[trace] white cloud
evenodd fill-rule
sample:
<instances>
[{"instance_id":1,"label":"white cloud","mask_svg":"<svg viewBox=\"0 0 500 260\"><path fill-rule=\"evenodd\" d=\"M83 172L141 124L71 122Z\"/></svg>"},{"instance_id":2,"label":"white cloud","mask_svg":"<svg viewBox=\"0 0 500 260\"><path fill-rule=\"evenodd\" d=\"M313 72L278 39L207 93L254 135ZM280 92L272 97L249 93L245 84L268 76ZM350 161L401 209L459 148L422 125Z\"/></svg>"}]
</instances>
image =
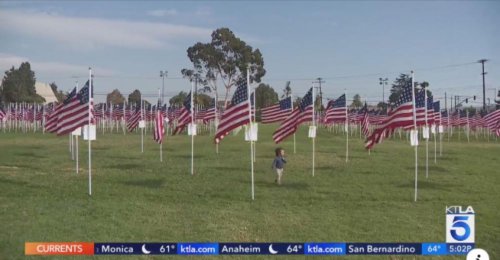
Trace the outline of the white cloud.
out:
<instances>
[{"instance_id":1,"label":"white cloud","mask_svg":"<svg viewBox=\"0 0 500 260\"><path fill-rule=\"evenodd\" d=\"M78 65L52 61L38 61L30 59L26 57L17 56L12 54L0 53L0 69L2 72L8 70L13 67L18 68L22 62L30 61L31 68L36 74L49 75L58 75L85 76L88 70L88 66L84 65ZM116 72L112 70L97 67L92 69L94 70L96 75L103 76L110 76L116 74Z\"/></svg>"},{"instance_id":2,"label":"white cloud","mask_svg":"<svg viewBox=\"0 0 500 260\"><path fill-rule=\"evenodd\" d=\"M0 10L0 33L3 31L8 31L50 41L54 41L60 44L70 45L68 47L90 49L100 47L119 47L141 49L157 49L171 45L177 40L188 39L202 40L208 38L211 33L210 29L198 27L163 23L141 22L95 18L70 17L66 16L32 12L32 13L9 10L10 11Z\"/></svg>"},{"instance_id":3,"label":"white cloud","mask_svg":"<svg viewBox=\"0 0 500 260\"><path fill-rule=\"evenodd\" d=\"M148 15L156 17L174 16L178 14L177 10L175 9L168 9L166 10L162 9L159 9L155 10L151 10L147 12Z\"/></svg>"}]
</instances>

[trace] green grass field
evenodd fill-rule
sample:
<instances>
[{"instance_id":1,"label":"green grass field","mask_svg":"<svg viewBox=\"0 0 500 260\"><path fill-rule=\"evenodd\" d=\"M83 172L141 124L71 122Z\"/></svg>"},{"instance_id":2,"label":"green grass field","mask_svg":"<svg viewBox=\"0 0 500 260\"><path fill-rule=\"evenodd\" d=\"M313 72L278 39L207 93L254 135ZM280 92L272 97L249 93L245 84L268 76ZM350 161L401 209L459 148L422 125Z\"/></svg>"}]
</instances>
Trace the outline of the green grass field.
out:
<instances>
[{"instance_id":1,"label":"green grass field","mask_svg":"<svg viewBox=\"0 0 500 260\"><path fill-rule=\"evenodd\" d=\"M23 259L25 241L166 242L313 242L445 242L445 205L472 205L476 213L476 245L489 251L490 259L500 259L500 215L498 209L500 198L500 142L471 139L470 144L465 140L458 141L456 136L449 142L444 138L442 155L435 165L433 159L433 141L430 150L429 178L425 179L425 143L419 146L419 189L418 202L414 202L414 151L404 139L387 140L368 156L358 135L350 138L350 161L345 163L345 136L321 129L316 144L316 176L311 176L311 141L304 126L297 134L297 153L293 154L292 137L280 145L286 150L288 162L282 187L275 185L271 164L276 146L270 138L275 126L261 126L255 168L255 200L251 201L249 145L243 141L242 133L224 138L217 156L210 136L196 136L195 141L195 176L190 176L190 138L186 136L168 136L164 147L164 162L159 161L159 145L153 142L149 133L145 138L145 152L140 153L140 134L99 134L97 141L93 142L92 173L93 196L88 196L87 143L80 141L80 174L75 174L75 165L68 151L68 138L38 133L0 133L0 259ZM425 259L421 257L350 256L347 259ZM466 259L452 256L438 259ZM114 257L95 257L105 259Z\"/></svg>"}]
</instances>

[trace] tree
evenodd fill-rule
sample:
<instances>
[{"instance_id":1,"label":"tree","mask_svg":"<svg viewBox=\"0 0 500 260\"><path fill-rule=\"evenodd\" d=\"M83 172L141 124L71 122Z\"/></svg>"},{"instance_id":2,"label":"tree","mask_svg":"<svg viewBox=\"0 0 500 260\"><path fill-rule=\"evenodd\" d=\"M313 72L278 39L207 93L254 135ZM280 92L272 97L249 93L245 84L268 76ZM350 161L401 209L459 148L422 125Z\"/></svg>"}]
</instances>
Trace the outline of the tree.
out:
<instances>
[{"instance_id":1,"label":"tree","mask_svg":"<svg viewBox=\"0 0 500 260\"><path fill-rule=\"evenodd\" d=\"M291 96L292 95L292 91L290 85L290 81L287 81L285 88L283 89L283 93L281 97L282 98L287 98Z\"/></svg>"},{"instance_id":2,"label":"tree","mask_svg":"<svg viewBox=\"0 0 500 260\"><path fill-rule=\"evenodd\" d=\"M496 107L496 109L500 109L500 91L499 89L497 96L499 99L495 99Z\"/></svg>"},{"instance_id":3,"label":"tree","mask_svg":"<svg viewBox=\"0 0 500 260\"><path fill-rule=\"evenodd\" d=\"M209 96L209 95L202 93L197 93L195 103L196 104L200 105L202 108L206 108L210 106L211 105L212 97Z\"/></svg>"},{"instance_id":4,"label":"tree","mask_svg":"<svg viewBox=\"0 0 500 260\"><path fill-rule=\"evenodd\" d=\"M407 84L411 84L411 78L409 75L405 74L399 74L401 75L397 78L396 78L391 88L391 94L389 97L389 103L392 104L396 103L400 96L403 90L403 87L409 85ZM415 82L414 81L414 86L415 90L418 87L423 87L427 89L427 95L428 97L432 97L432 93L429 89L428 91L429 83L425 81L421 82L423 83Z\"/></svg>"},{"instance_id":5,"label":"tree","mask_svg":"<svg viewBox=\"0 0 500 260\"><path fill-rule=\"evenodd\" d=\"M260 83L261 79L265 74L263 57L259 49L254 49L239 38L228 28L219 28L212 32L210 43L203 43L199 42L188 48L187 53L188 57L193 64L194 69L184 69L181 71L184 76L188 77L192 80L195 79L203 85L212 89L219 101L217 91L217 82L221 80L226 90L224 101L226 107L231 88L240 80L245 80L247 75L247 66L250 71L250 82L255 82Z\"/></svg>"},{"instance_id":6,"label":"tree","mask_svg":"<svg viewBox=\"0 0 500 260\"><path fill-rule=\"evenodd\" d=\"M182 106L184 101L188 94L187 92L181 91L176 95L171 98L170 98L169 102L170 106L173 106L178 107Z\"/></svg>"},{"instance_id":7,"label":"tree","mask_svg":"<svg viewBox=\"0 0 500 260\"><path fill-rule=\"evenodd\" d=\"M125 98L120 92L118 89L114 89L112 92L107 95L106 102L109 103L117 104L121 104L125 102Z\"/></svg>"},{"instance_id":8,"label":"tree","mask_svg":"<svg viewBox=\"0 0 500 260\"><path fill-rule=\"evenodd\" d=\"M277 102L278 102L278 95L274 90L274 89L267 84L262 83L255 89L256 95L256 109L258 109L269 106Z\"/></svg>"},{"instance_id":9,"label":"tree","mask_svg":"<svg viewBox=\"0 0 500 260\"><path fill-rule=\"evenodd\" d=\"M128 102L129 104L133 104L140 105L141 101L141 93L140 91L136 89L130 94L129 94L128 98Z\"/></svg>"},{"instance_id":10,"label":"tree","mask_svg":"<svg viewBox=\"0 0 500 260\"><path fill-rule=\"evenodd\" d=\"M358 108L363 106L363 103L361 102L361 98L359 94L355 94L353 98L353 103L352 101L351 107Z\"/></svg>"},{"instance_id":11,"label":"tree","mask_svg":"<svg viewBox=\"0 0 500 260\"><path fill-rule=\"evenodd\" d=\"M61 90L58 90L58 87L56 83L54 82L50 83L51 90L53 91L56 98L59 103L64 101L66 99L67 93L66 91L66 93Z\"/></svg>"},{"instance_id":12,"label":"tree","mask_svg":"<svg viewBox=\"0 0 500 260\"><path fill-rule=\"evenodd\" d=\"M382 109L380 110L386 111L387 107L387 103L383 102L379 102L377 105L377 108Z\"/></svg>"},{"instance_id":13,"label":"tree","mask_svg":"<svg viewBox=\"0 0 500 260\"><path fill-rule=\"evenodd\" d=\"M35 74L31 69L29 62L22 62L17 70L13 65L10 70L5 72L2 82L1 86L2 86L0 95L2 100L6 102L15 102L42 103L46 100L36 93L35 86L36 79Z\"/></svg>"}]
</instances>

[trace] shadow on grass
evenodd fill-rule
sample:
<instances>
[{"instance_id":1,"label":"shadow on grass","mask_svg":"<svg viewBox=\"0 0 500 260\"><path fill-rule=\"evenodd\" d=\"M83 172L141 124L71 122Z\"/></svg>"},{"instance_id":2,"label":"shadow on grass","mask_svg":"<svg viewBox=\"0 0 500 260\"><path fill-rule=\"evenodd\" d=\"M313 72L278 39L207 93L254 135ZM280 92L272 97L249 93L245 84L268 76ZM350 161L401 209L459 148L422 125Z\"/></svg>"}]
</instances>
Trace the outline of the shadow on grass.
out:
<instances>
[{"instance_id":1,"label":"shadow on grass","mask_svg":"<svg viewBox=\"0 0 500 260\"><path fill-rule=\"evenodd\" d=\"M36 154L32 152L24 152L22 153L17 153L17 155L26 157L39 158L47 158L47 156ZM31 150L31 147L30 148Z\"/></svg>"},{"instance_id":2,"label":"shadow on grass","mask_svg":"<svg viewBox=\"0 0 500 260\"><path fill-rule=\"evenodd\" d=\"M119 182L126 185L143 187L148 188L156 188L156 189L164 187L165 180L161 179L148 179L144 180L131 180Z\"/></svg>"},{"instance_id":3,"label":"shadow on grass","mask_svg":"<svg viewBox=\"0 0 500 260\"><path fill-rule=\"evenodd\" d=\"M143 164L133 163L124 163L126 164L114 165L108 166L105 168L114 169L124 170L133 169L143 169L145 166Z\"/></svg>"},{"instance_id":4,"label":"shadow on grass","mask_svg":"<svg viewBox=\"0 0 500 260\"><path fill-rule=\"evenodd\" d=\"M284 179L281 185L277 185L274 181L268 180L270 181L257 181L255 182L255 186L261 187L272 188L280 188L298 190L308 190L309 188L309 184L302 182L288 182ZM239 181L246 184L248 184L248 181Z\"/></svg>"},{"instance_id":5,"label":"shadow on grass","mask_svg":"<svg viewBox=\"0 0 500 260\"><path fill-rule=\"evenodd\" d=\"M446 173L450 171L447 168L439 166L429 164L429 173L433 172L434 173ZM421 165L418 167L419 173L419 174L423 172L425 175L425 169L426 171L425 165ZM414 171L415 167L404 167L409 171Z\"/></svg>"},{"instance_id":6,"label":"shadow on grass","mask_svg":"<svg viewBox=\"0 0 500 260\"><path fill-rule=\"evenodd\" d=\"M25 186L30 183L23 181L15 180L4 178L0 178L0 182L4 184L9 184L21 186Z\"/></svg>"},{"instance_id":7,"label":"shadow on grass","mask_svg":"<svg viewBox=\"0 0 500 260\"><path fill-rule=\"evenodd\" d=\"M443 184L435 182L429 181L419 181L418 184L418 189L440 190L449 191L453 191L455 187L459 187L456 185L450 185L449 183ZM414 188L414 182L410 182L406 183L397 185L396 186L400 188Z\"/></svg>"},{"instance_id":8,"label":"shadow on grass","mask_svg":"<svg viewBox=\"0 0 500 260\"><path fill-rule=\"evenodd\" d=\"M218 173L220 170L220 172L224 172L228 171L237 172L248 171L248 169L247 168L233 167L225 167L217 166L215 167L211 167L213 170L213 172Z\"/></svg>"}]
</instances>

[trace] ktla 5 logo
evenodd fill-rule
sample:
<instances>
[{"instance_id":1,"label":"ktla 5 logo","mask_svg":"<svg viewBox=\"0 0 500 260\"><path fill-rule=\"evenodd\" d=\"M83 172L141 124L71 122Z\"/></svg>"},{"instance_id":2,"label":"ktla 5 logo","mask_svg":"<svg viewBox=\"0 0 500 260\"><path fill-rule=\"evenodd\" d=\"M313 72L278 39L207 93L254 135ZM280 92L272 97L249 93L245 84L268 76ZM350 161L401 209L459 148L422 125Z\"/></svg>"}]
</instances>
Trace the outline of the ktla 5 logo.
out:
<instances>
[{"instance_id":1,"label":"ktla 5 logo","mask_svg":"<svg viewBox=\"0 0 500 260\"><path fill-rule=\"evenodd\" d=\"M475 215L473 208L469 205L464 211L461 206L450 206L446 208L446 243L474 243L475 233Z\"/></svg>"}]
</instances>

